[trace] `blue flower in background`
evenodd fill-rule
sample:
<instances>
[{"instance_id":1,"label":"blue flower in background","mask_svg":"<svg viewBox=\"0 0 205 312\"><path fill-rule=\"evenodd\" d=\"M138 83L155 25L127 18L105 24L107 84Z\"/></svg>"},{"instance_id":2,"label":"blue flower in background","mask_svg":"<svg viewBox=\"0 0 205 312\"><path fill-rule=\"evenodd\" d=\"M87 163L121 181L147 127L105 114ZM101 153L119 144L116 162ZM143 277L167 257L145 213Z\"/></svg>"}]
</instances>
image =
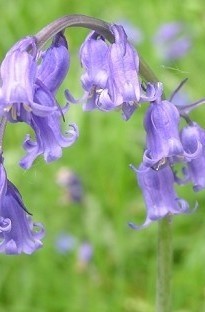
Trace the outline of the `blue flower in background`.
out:
<instances>
[{"instance_id":1,"label":"blue flower in background","mask_svg":"<svg viewBox=\"0 0 205 312\"><path fill-rule=\"evenodd\" d=\"M167 62L179 59L186 55L190 49L192 44L190 35L186 30L186 25L181 22L170 22L172 23L167 23L159 26L159 28L153 38L154 44L160 57L162 58L162 60Z\"/></svg>"},{"instance_id":2,"label":"blue flower in background","mask_svg":"<svg viewBox=\"0 0 205 312\"><path fill-rule=\"evenodd\" d=\"M74 236L67 233L60 233L56 238L55 242L55 246L58 253L60 253L65 254L70 252L73 251L76 245L76 238Z\"/></svg>"},{"instance_id":3,"label":"blue flower in background","mask_svg":"<svg viewBox=\"0 0 205 312\"><path fill-rule=\"evenodd\" d=\"M59 186L60 185L64 190L64 196L63 201L66 203L78 203L82 202L83 198L83 186L81 181L77 174L74 173L71 169L64 167L63 167L59 169L56 180Z\"/></svg>"}]
</instances>

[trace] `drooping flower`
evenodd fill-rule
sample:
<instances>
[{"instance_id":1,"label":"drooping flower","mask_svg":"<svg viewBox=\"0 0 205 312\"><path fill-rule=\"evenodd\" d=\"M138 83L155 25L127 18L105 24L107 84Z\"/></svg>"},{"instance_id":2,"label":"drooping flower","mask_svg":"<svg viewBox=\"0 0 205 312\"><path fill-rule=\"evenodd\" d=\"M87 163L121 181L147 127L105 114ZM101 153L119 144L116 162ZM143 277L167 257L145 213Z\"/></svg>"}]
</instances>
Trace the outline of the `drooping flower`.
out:
<instances>
[{"instance_id":1,"label":"drooping flower","mask_svg":"<svg viewBox=\"0 0 205 312\"><path fill-rule=\"evenodd\" d=\"M183 128L181 132L181 139L184 149L186 153L186 161L187 159L186 167L183 169L185 182L190 181L193 183L193 187L194 191L199 191L205 188L205 130L200 127L197 123L193 123L193 124Z\"/></svg>"},{"instance_id":2,"label":"drooping flower","mask_svg":"<svg viewBox=\"0 0 205 312\"><path fill-rule=\"evenodd\" d=\"M134 105L138 103L140 99L139 63L139 58L137 53L127 40L127 37L122 26L112 25L111 30L115 38L115 42L109 46L101 36L97 35L95 32L88 36L81 48L80 53L80 57L82 65L86 70L85 74L81 78L83 86L87 93L87 104L83 107L86 110L97 108L104 111L110 111L120 106L124 103L128 103Z\"/></svg>"},{"instance_id":3,"label":"drooping flower","mask_svg":"<svg viewBox=\"0 0 205 312\"><path fill-rule=\"evenodd\" d=\"M0 226L0 253L13 254L19 254L23 253L30 254L42 246L41 240L44 235L44 231L42 225L38 223L33 223L31 217L28 213L25 207L20 194L16 187L7 179L6 173L2 163L0 165L0 179L1 183L0 188L0 217L1 221Z\"/></svg>"},{"instance_id":4,"label":"drooping flower","mask_svg":"<svg viewBox=\"0 0 205 312\"><path fill-rule=\"evenodd\" d=\"M61 133L60 124L60 118L59 113L56 113L44 118L34 117L31 122L31 125L35 132L36 140L31 139L30 135L26 136L23 146L27 154L20 160L20 166L25 169L29 169L32 165L34 161L39 155L43 154L44 158L46 162L51 162L61 157L62 153L62 148L70 146L75 142L78 137L78 129L74 124L70 124L70 130L67 131L65 136Z\"/></svg>"},{"instance_id":5,"label":"drooping flower","mask_svg":"<svg viewBox=\"0 0 205 312\"><path fill-rule=\"evenodd\" d=\"M164 158L177 158L183 157L184 154L183 147L180 140L178 125L179 127L180 116L178 111L174 104L168 101L161 98L162 94L161 93L156 100L151 103L146 113L144 121L144 125L146 132L146 150L144 154L144 162L148 164L152 165L157 162Z\"/></svg>"},{"instance_id":6,"label":"drooping flower","mask_svg":"<svg viewBox=\"0 0 205 312\"><path fill-rule=\"evenodd\" d=\"M141 188L146 206L147 210L147 216L144 224L140 226L136 226L135 224L131 223L130 224L131 227L137 230L147 226L152 222L160 219L169 215L173 215L177 214L186 213L189 211L189 205L185 200L178 198L174 189L174 176L170 166L167 165L159 170L155 170L151 167L147 167L143 164L141 164L138 170L134 166L130 166L136 174L139 186Z\"/></svg>"},{"instance_id":7,"label":"drooping flower","mask_svg":"<svg viewBox=\"0 0 205 312\"><path fill-rule=\"evenodd\" d=\"M34 96L36 76L37 64L36 60L37 58L37 50L35 41L35 37L27 37L16 43L6 55L4 59L1 64L0 71L1 80L0 95L0 115L7 117L7 119L11 121L15 121L18 119L24 119L28 120L31 112L35 114L40 116L44 116L57 108L49 107L45 105L40 105L34 101Z\"/></svg>"},{"instance_id":8,"label":"drooping flower","mask_svg":"<svg viewBox=\"0 0 205 312\"><path fill-rule=\"evenodd\" d=\"M82 85L86 92L87 93L86 102L84 106L84 110L91 110L95 108L98 104L98 100L100 93L106 86L109 73L108 70L108 63L107 59L108 51L108 46L102 37L100 37L94 32L89 35L81 47L80 51L80 55L81 63L84 69L85 69L85 73L81 77Z\"/></svg>"},{"instance_id":9,"label":"drooping flower","mask_svg":"<svg viewBox=\"0 0 205 312\"><path fill-rule=\"evenodd\" d=\"M70 124L71 128L64 136L61 132L61 120L63 112L67 111L68 107L60 108L54 96L65 77L68 71L69 65L69 55L67 49L67 45L64 37L62 34L58 34L54 39L52 45L43 55L42 61L38 68L34 97L35 101L39 103L39 105L45 105L49 108L56 107L57 109L53 112L42 117L34 114L30 114L30 120L26 120L34 131L35 135L35 140L31 139L30 135L27 135L23 146L27 153L25 157L20 161L20 165L25 169L28 169L39 155L43 154L45 161L50 162L59 158L62 154L62 148L70 146L75 142L78 136L78 130L76 125Z\"/></svg>"},{"instance_id":10,"label":"drooping flower","mask_svg":"<svg viewBox=\"0 0 205 312\"><path fill-rule=\"evenodd\" d=\"M37 79L41 81L48 90L54 95L62 83L66 76L68 72L70 64L70 57L68 51L68 47L67 42L65 38L62 33L58 33L54 38L52 43L50 47L41 55L42 61L37 69Z\"/></svg>"}]
</instances>

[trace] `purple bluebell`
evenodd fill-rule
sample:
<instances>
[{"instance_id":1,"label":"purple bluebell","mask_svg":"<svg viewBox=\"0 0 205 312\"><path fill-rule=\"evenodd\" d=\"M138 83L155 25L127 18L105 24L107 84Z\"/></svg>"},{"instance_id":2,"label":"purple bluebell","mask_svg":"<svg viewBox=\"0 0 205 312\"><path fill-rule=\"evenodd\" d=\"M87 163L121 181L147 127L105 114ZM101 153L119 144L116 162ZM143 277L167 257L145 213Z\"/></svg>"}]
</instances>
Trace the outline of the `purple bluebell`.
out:
<instances>
[{"instance_id":1,"label":"purple bluebell","mask_svg":"<svg viewBox=\"0 0 205 312\"><path fill-rule=\"evenodd\" d=\"M104 39L100 37L94 32L89 35L81 47L80 52L80 57L82 66L85 70L85 73L81 77L82 86L85 90L87 95L86 99L86 103L84 105L84 110L91 110L95 108L98 103L100 94L104 88L106 88L109 73L108 70L108 63L107 59L108 55L108 46Z\"/></svg>"},{"instance_id":2,"label":"purple bluebell","mask_svg":"<svg viewBox=\"0 0 205 312\"><path fill-rule=\"evenodd\" d=\"M39 155L43 154L45 161L50 162L59 158L62 154L62 148L72 145L78 137L78 130L76 124L70 124L70 130L67 131L65 136L61 132L61 121L63 112L67 111L68 107L61 109L58 104L54 96L57 90L63 81L68 71L69 65L69 56L65 39L60 33L55 38L50 48L43 54L41 62L37 69L37 76L34 97L35 101L39 103L39 105L46 105L49 109L56 108L55 111L42 117L35 114L30 114L30 118L27 122L35 132L35 140L31 139L29 134L27 135L23 146L27 154L20 162L21 166L26 169L30 168L33 162Z\"/></svg>"},{"instance_id":3,"label":"purple bluebell","mask_svg":"<svg viewBox=\"0 0 205 312\"><path fill-rule=\"evenodd\" d=\"M146 150L144 154L144 162L151 165L159 161L164 158L168 158L172 159L176 158L183 158L184 154L183 147L180 140L179 133L179 128L180 115L175 105L168 101L162 99L162 89L161 94L159 89L159 94L155 101L151 102L149 107L146 113L144 121L144 125L146 132Z\"/></svg>"},{"instance_id":4,"label":"purple bluebell","mask_svg":"<svg viewBox=\"0 0 205 312\"><path fill-rule=\"evenodd\" d=\"M61 114L58 112L56 112L47 117L41 118L33 116L30 124L34 131L36 136L34 141L28 134L26 137L23 146L27 154L21 159L19 163L21 167L25 169L29 169L32 165L34 161L39 155L43 154L44 158L46 162L51 162L61 157L62 153L62 148L70 146L75 142L78 137L78 130L76 125L70 123L70 129L63 135L60 128L60 120Z\"/></svg>"},{"instance_id":5,"label":"purple bluebell","mask_svg":"<svg viewBox=\"0 0 205 312\"><path fill-rule=\"evenodd\" d=\"M23 119L29 119L30 112L40 116L44 116L54 110L55 108L44 105L37 103L34 99L37 64L37 50L35 41L35 37L27 37L16 43L6 55L4 59L1 64L0 71L1 80L0 95L0 115L5 116L11 121L16 121L18 118Z\"/></svg>"},{"instance_id":6,"label":"purple bluebell","mask_svg":"<svg viewBox=\"0 0 205 312\"><path fill-rule=\"evenodd\" d=\"M160 26L155 35L153 40L156 47L159 55L163 60L164 61L170 61L174 60L179 59L185 55L187 54L190 49L191 45L191 38L187 31L186 33L186 28L184 24L180 22L170 22L172 23L167 23Z\"/></svg>"},{"instance_id":7,"label":"purple bluebell","mask_svg":"<svg viewBox=\"0 0 205 312\"><path fill-rule=\"evenodd\" d=\"M143 162L137 170L134 166L130 166L136 174L139 186L141 188L146 206L147 210L147 216L144 224L140 226L136 226L135 224L131 223L130 224L131 227L137 230L147 226L152 222L160 219L167 216L189 212L189 205L185 200L178 198L174 189L174 176L172 171L169 165L165 166L159 170L154 170L153 168L145 166Z\"/></svg>"},{"instance_id":8,"label":"purple bluebell","mask_svg":"<svg viewBox=\"0 0 205 312\"><path fill-rule=\"evenodd\" d=\"M0 165L0 222L0 253L13 254L20 254L22 253L31 254L42 246L41 238L42 239L44 235L44 231L42 225L38 223L33 223L30 215L28 214L23 202L20 194L16 187L7 179L6 173L2 163Z\"/></svg>"},{"instance_id":9,"label":"purple bluebell","mask_svg":"<svg viewBox=\"0 0 205 312\"><path fill-rule=\"evenodd\" d=\"M25 140L24 145L27 155L20 161L20 165L27 170L39 154L43 154L45 160L48 162L52 161L60 157L62 153L62 148L72 145L78 137L78 130L76 125L72 125L66 136L61 133L61 120L64 112L68 111L68 105L61 109L55 97L58 89L62 83L68 71L70 62L68 49L66 40L62 33L58 33L54 38L50 47L41 53L37 50L35 37L27 37L18 42L7 54L1 65L0 71L2 84L0 91L0 115L5 117L11 122L26 122L34 131L35 135L35 139L31 139L28 134Z\"/></svg>"},{"instance_id":10,"label":"purple bluebell","mask_svg":"<svg viewBox=\"0 0 205 312\"><path fill-rule=\"evenodd\" d=\"M129 43L126 35L122 26L112 25L111 30L115 38L115 42L109 46L102 37L96 34L95 32L88 36L81 48L80 53L80 57L82 65L85 69L85 74L81 77L83 87L87 93L87 101L84 107L85 110L90 110L96 108L105 111L109 111L121 106L124 103L128 103L131 105L135 105L139 102L141 93L140 92L139 67L139 58L136 51L134 49Z\"/></svg>"},{"instance_id":11,"label":"purple bluebell","mask_svg":"<svg viewBox=\"0 0 205 312\"><path fill-rule=\"evenodd\" d=\"M37 68L37 80L40 80L47 89L54 95L60 86L67 75L70 64L70 59L68 51L68 47L67 42L64 36L60 33L55 36L53 41L50 47L46 51L42 53L41 57L42 61Z\"/></svg>"},{"instance_id":12,"label":"purple bluebell","mask_svg":"<svg viewBox=\"0 0 205 312\"><path fill-rule=\"evenodd\" d=\"M190 181L193 185L193 189L196 191L200 191L200 190L205 188L205 130L200 127L197 123L193 123L193 124L183 128L181 132L181 139L184 149L186 153L186 162L187 160L186 166L183 170L184 176L184 181L186 182Z\"/></svg>"}]
</instances>

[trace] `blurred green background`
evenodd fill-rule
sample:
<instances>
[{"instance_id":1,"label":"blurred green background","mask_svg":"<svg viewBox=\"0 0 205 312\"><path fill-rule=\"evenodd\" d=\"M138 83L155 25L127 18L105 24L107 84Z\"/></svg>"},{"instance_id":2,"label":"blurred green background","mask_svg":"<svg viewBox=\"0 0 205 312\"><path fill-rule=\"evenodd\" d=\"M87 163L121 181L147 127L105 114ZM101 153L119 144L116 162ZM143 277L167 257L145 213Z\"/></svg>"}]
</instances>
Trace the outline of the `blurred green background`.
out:
<instances>
[{"instance_id":1,"label":"blurred green background","mask_svg":"<svg viewBox=\"0 0 205 312\"><path fill-rule=\"evenodd\" d=\"M8 125L5 141L5 162L9 177L19 189L29 210L33 213L34 220L42 222L47 229L43 248L32 255L8 256L0 255L0 312L94 312L153 312L155 305L157 223L148 228L138 232L129 229L127 223L133 221L139 224L145 219L145 207L133 173L129 168L130 163L137 166L141 160L145 136L142 126L145 108L141 107L135 115L127 122L123 121L119 112L108 113L92 112L83 113L81 107L74 106L68 115L67 122L77 122L80 132L80 138L72 147L64 150L62 159L47 166L42 159L38 159L29 171L23 171L18 165L19 158L23 156L22 141L28 130L24 125ZM51 0L0 0L0 53L1 59L10 47L23 36L36 33L48 23L61 16L76 13L86 14L112 22L126 20L143 31L144 40L139 46L139 51L164 84L168 95L185 77L189 79L184 89L192 101L204 97L205 59L205 4L203 0L166 1L156 0L137 1L131 0L104 1L100 0ZM173 243L174 253L173 276L173 311L182 312L205 311L205 270L204 266L205 252L204 242L205 232L204 211L205 191L195 194L190 186L178 188L180 195L190 202L193 207L198 200L199 208L195 213L185 216L178 216L173 219ZM192 37L192 49L184 58L169 65L162 63L152 42L152 37L159 26L171 21L181 21L186 23L188 32ZM82 94L79 81L81 71L78 58L78 49L88 30L72 29L66 32L71 52L71 70L59 94L59 99L64 105L63 90L68 87L77 98ZM83 203L71 203L64 201L65 190L57 184L57 174L62 167L74 171L81 179L84 192ZM67 253L60 253L56 248L56 238L63 232L75 238L74 248ZM85 239L93 247L93 255L89 262L81 263L78 258L79 247ZM200 107L190 115L205 127L204 108Z\"/></svg>"}]
</instances>

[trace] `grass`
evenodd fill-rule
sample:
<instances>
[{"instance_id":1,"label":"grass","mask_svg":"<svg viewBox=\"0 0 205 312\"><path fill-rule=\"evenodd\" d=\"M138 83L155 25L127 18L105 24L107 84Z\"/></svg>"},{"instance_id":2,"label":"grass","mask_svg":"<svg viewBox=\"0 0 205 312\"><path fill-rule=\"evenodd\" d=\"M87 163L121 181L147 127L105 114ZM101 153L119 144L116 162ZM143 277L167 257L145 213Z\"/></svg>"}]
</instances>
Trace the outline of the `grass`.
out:
<instances>
[{"instance_id":1,"label":"grass","mask_svg":"<svg viewBox=\"0 0 205 312\"><path fill-rule=\"evenodd\" d=\"M126 224L130 221L143 222L145 215L145 207L133 173L129 168L130 163L138 165L142 155L144 140L144 133L142 127L142 120L145 107L140 108L129 122L124 122L119 113L115 112L109 114L97 112L83 113L80 107L72 107L68 120L79 123L80 136L75 145L65 151L60 161L47 165L39 158L30 171L24 171L16 165L24 152L20 146L27 130L23 125L9 125L5 140L5 161L9 177L19 188L29 209L33 214L35 219L43 222L46 228L46 235L43 248L31 256L22 255L17 257L0 256L0 312L68 312L114 312L118 311L129 312L153 312L155 304L156 246L157 224L139 232L131 231ZM143 30L145 41L139 47L140 52L160 78L166 85L166 92L170 93L183 78L190 78L185 89L193 100L204 97L204 71L205 67L204 52L205 47L204 38L205 23L202 1L140 1L82 1L44 0L32 2L24 0L1 0L0 5L1 12L0 27L0 52L1 58L15 41L26 35L33 34L52 20L66 14L81 13L112 21L126 19ZM173 224L174 265L173 276L173 312L190 312L205 311L204 236L205 232L204 217L204 192L196 194L188 187L180 189L180 193L194 206L195 198L199 204L199 208L193 215L174 217ZM160 63L150 38L161 23L175 20L185 21L190 27L193 38L193 47L190 53L182 60L167 67ZM81 204L66 204L61 202L62 189L56 184L56 175L61 166L70 168L80 176L84 190L84 198ZM58 254L55 247L56 236L63 231L75 236L79 245L85 238L92 244L94 252L91 262L83 269L79 267L77 256L78 246L71 252L66 254ZM80 69L76 52L87 31L73 29L67 31L72 57L72 64L70 76L64 83L63 88L73 89L76 96L80 94L79 83ZM193 117L204 127L203 107L192 113Z\"/></svg>"}]
</instances>

